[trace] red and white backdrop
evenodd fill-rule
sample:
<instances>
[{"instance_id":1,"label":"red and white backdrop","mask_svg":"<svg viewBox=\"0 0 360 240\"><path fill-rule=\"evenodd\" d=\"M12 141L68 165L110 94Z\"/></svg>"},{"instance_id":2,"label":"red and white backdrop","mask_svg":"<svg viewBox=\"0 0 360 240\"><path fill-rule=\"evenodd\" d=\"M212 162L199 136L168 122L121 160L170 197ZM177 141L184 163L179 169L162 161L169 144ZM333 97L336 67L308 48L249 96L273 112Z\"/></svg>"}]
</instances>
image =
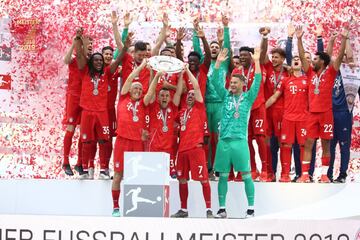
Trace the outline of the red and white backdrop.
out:
<instances>
[{"instance_id":1,"label":"red and white backdrop","mask_svg":"<svg viewBox=\"0 0 360 240\"><path fill-rule=\"evenodd\" d=\"M287 35L286 26L290 21L306 26L306 48L315 52L315 39L313 31L317 23L322 23L325 29L324 38L326 43L331 32L338 31L344 26L351 27L350 39L358 61L360 50L360 33L359 20L360 12L358 0L339 1L317 0L304 1L300 0L226 0L175 0L99 0L95 1L79 0L42 0L36 1L6 0L0 2L0 178L64 178L61 168L64 127L61 123L65 101L65 92L68 75L62 60L74 34L76 27L83 26L87 34L92 35L95 40L95 50L99 51L105 45L114 45L110 21L110 12L115 9L120 17L120 30L122 22L121 17L129 10L135 20L130 27L136 34L136 39L155 41L161 25L161 16L164 11L168 12L173 29L179 26L191 26L192 16L199 15L205 27L208 39L214 39L221 13L225 12L230 16L232 45L236 51L240 45L256 46L259 42L258 27L265 25L273 27L270 42L271 46L283 45ZM351 152L350 173L352 178L360 174L360 123L360 113L358 99L354 111L354 125ZM76 158L75 143L71 153L72 161ZM186 42L186 48L190 51L191 44L189 35ZM78 137L76 133L74 143Z\"/></svg>"}]
</instances>

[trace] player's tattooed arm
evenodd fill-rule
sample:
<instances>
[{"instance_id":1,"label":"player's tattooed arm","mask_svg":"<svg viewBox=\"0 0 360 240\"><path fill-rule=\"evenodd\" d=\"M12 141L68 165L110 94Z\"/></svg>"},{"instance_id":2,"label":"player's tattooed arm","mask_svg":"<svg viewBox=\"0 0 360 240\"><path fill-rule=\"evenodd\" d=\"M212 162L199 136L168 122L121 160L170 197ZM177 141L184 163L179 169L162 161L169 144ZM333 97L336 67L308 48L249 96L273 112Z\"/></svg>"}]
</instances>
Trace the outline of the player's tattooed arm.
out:
<instances>
[{"instance_id":1,"label":"player's tattooed arm","mask_svg":"<svg viewBox=\"0 0 360 240\"><path fill-rule=\"evenodd\" d=\"M85 56L84 53L84 46L82 38L83 36L83 28L78 28L76 31L75 44L76 54L76 58L78 67L80 70L84 68L86 64L87 61Z\"/></svg>"},{"instance_id":2,"label":"player's tattooed arm","mask_svg":"<svg viewBox=\"0 0 360 240\"><path fill-rule=\"evenodd\" d=\"M271 31L269 27L261 27L259 30L259 32L262 36L261 45L260 43L261 48L260 63L265 64L270 61L267 53L268 49L268 35Z\"/></svg>"},{"instance_id":3,"label":"player's tattooed arm","mask_svg":"<svg viewBox=\"0 0 360 240\"><path fill-rule=\"evenodd\" d=\"M122 60L124 56L131 44L133 40L134 34L133 32L130 32L128 35L124 45L122 49L121 48L121 53L116 57L115 61L113 61L110 65L110 71L111 73L115 73L115 72Z\"/></svg>"},{"instance_id":4,"label":"player's tattooed arm","mask_svg":"<svg viewBox=\"0 0 360 240\"><path fill-rule=\"evenodd\" d=\"M333 66L336 71L338 71L342 62L344 55L345 55L346 43L349 37L349 30L347 29L343 29L343 31L341 33L342 38L339 53L336 59L333 64Z\"/></svg>"},{"instance_id":5,"label":"player's tattooed arm","mask_svg":"<svg viewBox=\"0 0 360 240\"><path fill-rule=\"evenodd\" d=\"M302 26L297 26L295 31L298 41L297 40L299 56L302 63L303 68L305 72L307 72L310 66L310 65L305 57L305 49L304 51L302 36L303 38L304 32Z\"/></svg>"}]
</instances>

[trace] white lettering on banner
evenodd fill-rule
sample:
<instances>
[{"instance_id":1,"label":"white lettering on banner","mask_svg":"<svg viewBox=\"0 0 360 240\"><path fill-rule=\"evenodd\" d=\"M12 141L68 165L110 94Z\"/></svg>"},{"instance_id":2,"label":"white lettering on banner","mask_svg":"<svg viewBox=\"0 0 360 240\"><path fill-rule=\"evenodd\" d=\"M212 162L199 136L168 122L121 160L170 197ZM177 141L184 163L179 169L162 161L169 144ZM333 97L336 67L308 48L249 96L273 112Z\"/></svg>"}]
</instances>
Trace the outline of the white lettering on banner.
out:
<instances>
[{"instance_id":1,"label":"white lettering on banner","mask_svg":"<svg viewBox=\"0 0 360 240\"><path fill-rule=\"evenodd\" d=\"M357 235L359 231L360 220L329 220L325 221L297 220L261 220L227 219L223 220L207 219L196 219L146 218L129 218L73 217L39 216L2 215L0 219L0 240L354 240L358 240Z\"/></svg>"}]
</instances>

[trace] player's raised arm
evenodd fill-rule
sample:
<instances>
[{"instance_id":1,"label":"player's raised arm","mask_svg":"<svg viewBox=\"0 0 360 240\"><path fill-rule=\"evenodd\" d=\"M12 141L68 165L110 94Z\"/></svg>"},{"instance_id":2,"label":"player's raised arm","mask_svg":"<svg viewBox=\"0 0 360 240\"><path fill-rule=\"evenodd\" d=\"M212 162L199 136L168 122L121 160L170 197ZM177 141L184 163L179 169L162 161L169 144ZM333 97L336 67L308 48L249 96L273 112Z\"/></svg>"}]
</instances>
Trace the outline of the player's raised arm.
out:
<instances>
[{"instance_id":1,"label":"player's raised arm","mask_svg":"<svg viewBox=\"0 0 360 240\"><path fill-rule=\"evenodd\" d=\"M346 42L348 39L349 33L348 29L344 29L341 34L342 37L341 44L338 56L337 57L333 64L334 69L337 71L338 71L342 62L345 52L346 46Z\"/></svg>"},{"instance_id":2,"label":"player's raised arm","mask_svg":"<svg viewBox=\"0 0 360 240\"><path fill-rule=\"evenodd\" d=\"M115 61L113 61L110 65L110 72L114 74L117 68L121 62L130 45L133 40L134 33L130 32L128 35L124 45L122 49L120 54L116 57Z\"/></svg>"},{"instance_id":3,"label":"player's raised arm","mask_svg":"<svg viewBox=\"0 0 360 240\"><path fill-rule=\"evenodd\" d=\"M173 101L174 105L179 106L181 98L181 96L183 92L183 86L184 84L183 79L183 75L185 71L184 69L179 75L179 79L178 79L176 91L173 97Z\"/></svg>"},{"instance_id":4,"label":"player's raised arm","mask_svg":"<svg viewBox=\"0 0 360 240\"><path fill-rule=\"evenodd\" d=\"M148 91L145 96L144 99L144 103L146 107L149 103L154 101L155 100L156 88L159 78L163 76L164 74L164 72L159 72L161 71L157 72L155 76L151 81Z\"/></svg>"},{"instance_id":5,"label":"player's raised arm","mask_svg":"<svg viewBox=\"0 0 360 240\"><path fill-rule=\"evenodd\" d=\"M224 77L222 76L220 76L219 69L222 63L228 59L228 53L229 51L226 47L219 52L214 68L214 75L219 77L216 77L212 79L215 80L211 83L214 85L215 89L215 90L221 98L222 99L226 96L227 92L228 92L222 84L221 85L220 77Z\"/></svg>"},{"instance_id":6,"label":"player's raised arm","mask_svg":"<svg viewBox=\"0 0 360 240\"><path fill-rule=\"evenodd\" d=\"M78 67L80 70L84 68L86 64L87 61L85 56L84 53L84 49L83 51L84 46L82 38L83 30L82 28L78 28L76 31L75 44L76 54L76 58Z\"/></svg>"},{"instance_id":7,"label":"player's raised arm","mask_svg":"<svg viewBox=\"0 0 360 240\"><path fill-rule=\"evenodd\" d=\"M196 30L198 37L201 38L203 45L205 54L203 63L209 68L211 63L211 52L210 47L206 39L205 34L203 28L199 26Z\"/></svg>"},{"instance_id":8,"label":"player's raised arm","mask_svg":"<svg viewBox=\"0 0 360 240\"><path fill-rule=\"evenodd\" d=\"M154 47L153 47L151 55L154 56L159 55L159 52L162 45L166 39L167 35L167 32L169 28L170 28L168 15L165 12L162 19L163 25L163 26L160 32L160 34L156 42Z\"/></svg>"},{"instance_id":9,"label":"player's raised arm","mask_svg":"<svg viewBox=\"0 0 360 240\"><path fill-rule=\"evenodd\" d=\"M182 43L181 43L183 39L184 39L186 35L185 30L186 29L182 27L177 30L177 38L175 50L176 54L176 56L179 60L183 61L183 58L181 52L182 51L181 48Z\"/></svg>"},{"instance_id":10,"label":"player's raised arm","mask_svg":"<svg viewBox=\"0 0 360 240\"><path fill-rule=\"evenodd\" d=\"M195 100L199 102L203 102L203 98L201 92L199 84L197 80L194 76L189 69L189 65L187 63L185 66L185 70L188 75L189 79L191 82L193 86L194 92Z\"/></svg>"},{"instance_id":11,"label":"player's raised arm","mask_svg":"<svg viewBox=\"0 0 360 240\"><path fill-rule=\"evenodd\" d=\"M268 47L268 35L270 32L271 31L269 27L262 27L259 29L259 33L262 35L261 46L260 63L263 64L267 64L265 63L269 62L269 58L267 53Z\"/></svg>"},{"instance_id":12,"label":"player's raised arm","mask_svg":"<svg viewBox=\"0 0 360 240\"><path fill-rule=\"evenodd\" d=\"M308 61L306 60L305 55L305 51L303 45L302 37L303 37L304 32L302 28L302 26L298 26L297 28L296 26L296 34L298 41L297 40L298 45L298 49L299 55L304 71L307 72L310 66Z\"/></svg>"}]
</instances>

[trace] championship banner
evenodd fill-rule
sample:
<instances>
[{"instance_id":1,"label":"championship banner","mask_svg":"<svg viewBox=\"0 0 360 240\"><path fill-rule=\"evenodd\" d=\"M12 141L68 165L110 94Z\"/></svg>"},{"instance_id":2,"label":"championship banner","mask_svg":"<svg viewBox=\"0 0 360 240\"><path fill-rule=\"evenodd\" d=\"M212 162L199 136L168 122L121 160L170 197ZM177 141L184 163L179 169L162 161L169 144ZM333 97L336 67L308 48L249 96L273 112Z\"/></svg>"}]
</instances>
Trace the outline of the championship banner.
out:
<instances>
[{"instance_id":1,"label":"championship banner","mask_svg":"<svg viewBox=\"0 0 360 240\"><path fill-rule=\"evenodd\" d=\"M343 220L321 221L297 220L293 221L289 220L267 220L225 219L218 220L214 219L180 219L158 218L126 218L116 219L112 218L80 217L29 216L13 215L6 216L0 216L0 240L360 240L360 220Z\"/></svg>"},{"instance_id":2,"label":"championship banner","mask_svg":"<svg viewBox=\"0 0 360 240\"><path fill-rule=\"evenodd\" d=\"M353 110L356 96L358 95L358 92L360 84L360 68L358 67L351 67L347 64L342 64L340 68L340 70L343 82L346 97L348 105L349 110L350 112Z\"/></svg>"}]
</instances>

